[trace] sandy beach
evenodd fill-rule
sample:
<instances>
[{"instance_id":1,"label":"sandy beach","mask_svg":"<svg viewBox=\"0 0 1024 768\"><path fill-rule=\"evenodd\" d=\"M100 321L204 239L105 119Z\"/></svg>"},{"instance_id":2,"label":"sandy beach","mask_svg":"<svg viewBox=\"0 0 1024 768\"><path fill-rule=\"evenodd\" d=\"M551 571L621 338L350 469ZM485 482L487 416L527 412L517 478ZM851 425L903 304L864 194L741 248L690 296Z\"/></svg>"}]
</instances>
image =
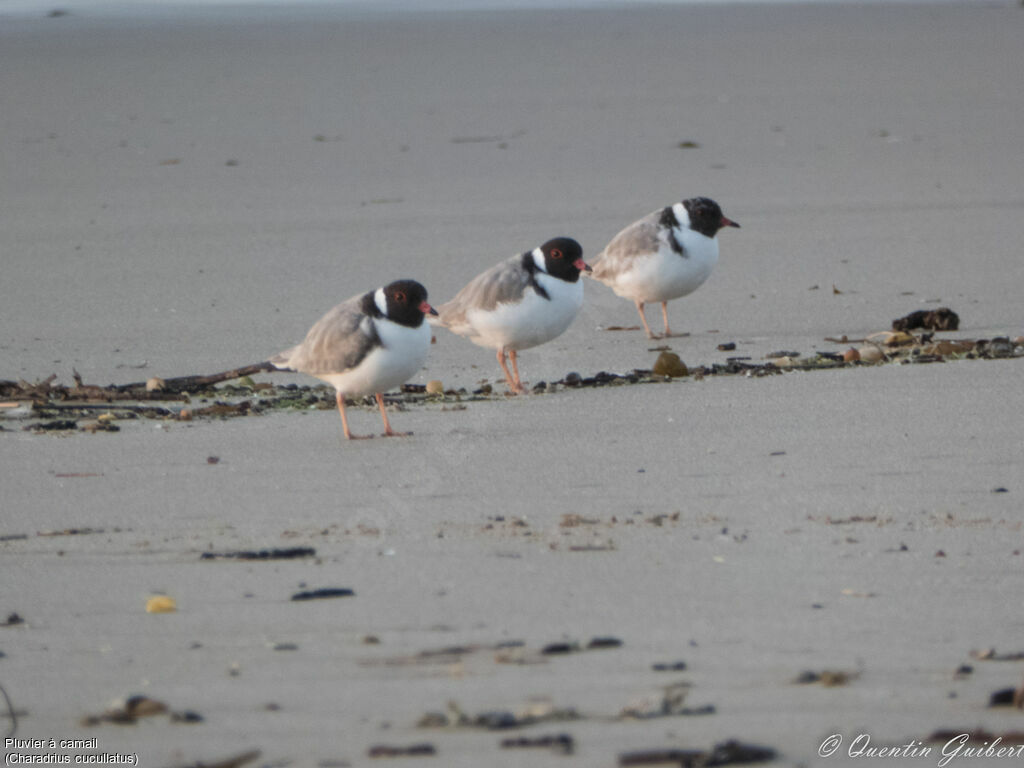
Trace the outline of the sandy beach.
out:
<instances>
[{"instance_id":1,"label":"sandy beach","mask_svg":"<svg viewBox=\"0 0 1024 768\"><path fill-rule=\"evenodd\" d=\"M287 410L226 420L118 420L118 433L32 432L13 407L0 409L0 683L16 715L15 739L96 740L73 750L11 741L4 755L135 756L135 765L368 766L554 766L685 765L682 750L709 751L728 740L773 750L776 766L885 763L865 748L907 748L888 763L919 766L1020 764L1024 755L971 757L951 738L974 732L970 746L1021 744L1022 710L989 706L992 693L1022 685L1024 644L1016 600L1024 592L1022 358L848 367L762 376L712 376L504 397L494 354L438 329L426 367L411 383L498 391L491 399L406 406L390 417L409 439L345 442L336 410ZM709 195L743 228L720 233L721 262L705 287L668 307L674 328L690 334L666 342L692 368L791 349L805 358L846 348L826 338L864 338L913 310L951 307L962 319L953 341L1022 335L1024 10L1009 2L959 4L709 5L383 15L316 7L196 12L177 18L5 17L0 5L1 380L112 383L213 372L260 361L297 342L328 307L401 276L420 280L439 304L489 265L561 234L577 238L589 260L629 221L687 196ZM607 327L637 325L634 306L591 280L579 318L565 335L519 357L528 383L652 367L661 342ZM145 696L170 710L117 723L104 712L128 697ZM243 560L202 554L310 548L292 559ZM371 407L351 408L354 431L380 430ZM152 595L172 596L176 612L146 613ZM346 597L293 600L316 589L352 590ZM273 374L257 382L315 384L301 375ZM662 763L629 761L643 751L670 752ZM0 698L0 732L15 725Z\"/></svg>"}]
</instances>

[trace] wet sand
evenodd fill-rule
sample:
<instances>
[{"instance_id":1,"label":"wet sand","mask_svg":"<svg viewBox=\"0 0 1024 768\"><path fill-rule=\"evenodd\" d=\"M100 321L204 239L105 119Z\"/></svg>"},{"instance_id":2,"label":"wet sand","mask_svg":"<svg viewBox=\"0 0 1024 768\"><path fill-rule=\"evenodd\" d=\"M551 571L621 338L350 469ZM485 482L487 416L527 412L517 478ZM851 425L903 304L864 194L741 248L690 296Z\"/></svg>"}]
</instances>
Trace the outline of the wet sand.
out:
<instances>
[{"instance_id":1,"label":"wet sand","mask_svg":"<svg viewBox=\"0 0 1024 768\"><path fill-rule=\"evenodd\" d=\"M579 390L393 413L392 423L413 438L345 443L336 413L320 410L187 423L124 420L117 434L36 435L0 419L2 618L16 612L25 622L0 628L0 682L19 714L17 738L97 738L96 752L137 753L140 765L204 764L259 748L258 765L367 765L373 745L433 744L437 755L399 758L400 765L611 766L632 749L705 749L732 737L778 750L778 765L861 764L846 748L862 733L876 746L908 745L938 730L1020 731L1020 711L987 707L991 692L1020 684L1022 662L973 660L971 650L1022 651L1012 598L1021 590L1021 361L1017 359L871 367ZM667 342L691 366L784 351L841 351L827 336L864 337L912 310L951 306L963 321L949 339L1021 335L1020 42L1024 13L1006 2L980 6L708 6L382 17L318 11L128 23L74 16L0 23L0 175L4 204L0 379L81 378L96 385L215 371L262 360L293 343L333 303L401 276L420 279L438 304L493 262L560 234L577 238L591 259L622 226L663 204L698 194L714 197L743 228L721 233L721 264L704 288L669 307L674 327L690 334ZM652 366L657 353L639 332L602 330L638 322L632 305L588 281L583 312L564 337L520 356L527 382ZM454 388L500 383L493 355L441 330L418 384L435 378ZM517 712L539 697L580 716L512 730L415 727L425 712ZM203 716L195 725L153 716L130 726L79 722L136 693ZM621 720L629 703L682 680L691 684L685 706L715 713ZM201 553L312 546L316 557L273 561L201 560ZM570 734L575 753L499 747L502 738ZM542 655L549 644L612 637L620 647ZM804 670L848 672L846 686L795 685ZM354 597L292 602L293 593L325 587L352 588ZM148 596L173 595L177 613L146 614ZM377 413L353 408L353 431L379 430ZM938 765L942 743L929 755L903 756L903 765ZM845 740L833 757L817 756L831 733Z\"/></svg>"}]
</instances>

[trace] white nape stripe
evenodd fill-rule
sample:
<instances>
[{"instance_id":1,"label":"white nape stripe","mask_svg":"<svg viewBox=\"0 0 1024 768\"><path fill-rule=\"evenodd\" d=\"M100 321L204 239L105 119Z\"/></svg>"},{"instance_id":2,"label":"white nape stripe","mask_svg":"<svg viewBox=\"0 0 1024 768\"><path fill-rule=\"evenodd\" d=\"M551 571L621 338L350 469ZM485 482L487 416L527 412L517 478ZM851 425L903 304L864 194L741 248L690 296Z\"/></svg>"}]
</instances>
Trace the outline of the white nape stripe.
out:
<instances>
[{"instance_id":1,"label":"white nape stripe","mask_svg":"<svg viewBox=\"0 0 1024 768\"><path fill-rule=\"evenodd\" d=\"M547 273L544 255L540 247L536 247L531 253L534 263L539 270L544 273Z\"/></svg>"},{"instance_id":2,"label":"white nape stripe","mask_svg":"<svg viewBox=\"0 0 1024 768\"><path fill-rule=\"evenodd\" d=\"M681 202L673 204L672 209L673 213L679 222L679 228L684 229L689 229L691 222L689 214L687 210L683 204Z\"/></svg>"},{"instance_id":3,"label":"white nape stripe","mask_svg":"<svg viewBox=\"0 0 1024 768\"><path fill-rule=\"evenodd\" d=\"M387 317L387 304L385 292L383 287L376 289L374 296L374 301L377 307L384 316Z\"/></svg>"}]
</instances>

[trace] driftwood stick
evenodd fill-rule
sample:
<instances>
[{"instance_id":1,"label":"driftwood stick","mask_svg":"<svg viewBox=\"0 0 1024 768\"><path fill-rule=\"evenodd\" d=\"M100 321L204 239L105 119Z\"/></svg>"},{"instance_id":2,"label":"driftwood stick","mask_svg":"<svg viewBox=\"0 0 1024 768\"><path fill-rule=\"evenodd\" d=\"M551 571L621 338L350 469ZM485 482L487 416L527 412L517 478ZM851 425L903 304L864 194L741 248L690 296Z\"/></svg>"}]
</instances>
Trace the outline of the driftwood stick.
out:
<instances>
[{"instance_id":1,"label":"driftwood stick","mask_svg":"<svg viewBox=\"0 0 1024 768\"><path fill-rule=\"evenodd\" d=\"M277 370L269 361L265 361L214 374L186 376L164 379L161 391L166 392L185 392L199 390L217 383L261 372L267 372ZM128 384L115 386L111 389L121 392L136 390L145 390L147 382L136 382Z\"/></svg>"}]
</instances>

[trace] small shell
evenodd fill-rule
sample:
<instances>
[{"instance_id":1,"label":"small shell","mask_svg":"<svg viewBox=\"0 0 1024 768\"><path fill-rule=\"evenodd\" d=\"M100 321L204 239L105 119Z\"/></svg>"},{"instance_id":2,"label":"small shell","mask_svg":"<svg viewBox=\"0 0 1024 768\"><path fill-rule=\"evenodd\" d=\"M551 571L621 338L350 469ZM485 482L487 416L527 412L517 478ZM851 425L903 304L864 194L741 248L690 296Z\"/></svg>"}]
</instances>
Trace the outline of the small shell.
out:
<instances>
[{"instance_id":1,"label":"small shell","mask_svg":"<svg viewBox=\"0 0 1024 768\"><path fill-rule=\"evenodd\" d=\"M171 597L164 595L158 595L148 598L146 605L146 613L169 613L177 611L176 601Z\"/></svg>"},{"instance_id":2,"label":"small shell","mask_svg":"<svg viewBox=\"0 0 1024 768\"><path fill-rule=\"evenodd\" d=\"M844 362L852 362L859 361L861 358L860 352L855 348L850 347L843 354L843 358Z\"/></svg>"},{"instance_id":3,"label":"small shell","mask_svg":"<svg viewBox=\"0 0 1024 768\"><path fill-rule=\"evenodd\" d=\"M869 363L875 363L884 361L885 355L879 347L871 345L861 347L857 350L860 356L861 361Z\"/></svg>"},{"instance_id":4,"label":"small shell","mask_svg":"<svg viewBox=\"0 0 1024 768\"><path fill-rule=\"evenodd\" d=\"M146 391L150 392L155 391L162 391L165 387L165 381L159 377L152 377L146 381Z\"/></svg>"},{"instance_id":5,"label":"small shell","mask_svg":"<svg viewBox=\"0 0 1024 768\"><path fill-rule=\"evenodd\" d=\"M444 394L444 384L439 380L431 380L427 382L425 389L427 395L435 395Z\"/></svg>"}]
</instances>

